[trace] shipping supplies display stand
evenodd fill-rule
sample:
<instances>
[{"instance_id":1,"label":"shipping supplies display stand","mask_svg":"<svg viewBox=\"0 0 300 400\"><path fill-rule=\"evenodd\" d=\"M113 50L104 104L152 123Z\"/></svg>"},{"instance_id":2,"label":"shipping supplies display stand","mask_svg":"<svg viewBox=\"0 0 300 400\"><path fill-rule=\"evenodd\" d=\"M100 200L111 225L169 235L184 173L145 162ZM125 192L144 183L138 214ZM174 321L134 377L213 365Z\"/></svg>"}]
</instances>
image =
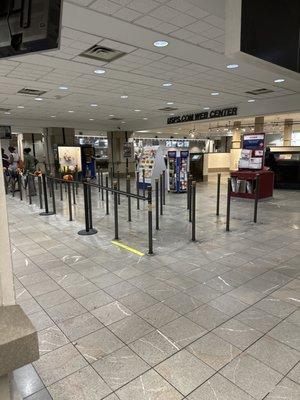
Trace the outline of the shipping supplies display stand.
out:
<instances>
[{"instance_id":1,"label":"shipping supplies display stand","mask_svg":"<svg viewBox=\"0 0 300 400\"><path fill-rule=\"evenodd\" d=\"M166 167L164 159L164 150L162 146L145 146L138 165L139 179L139 189L145 189L151 185L154 189L155 183L155 179L159 178L162 173L166 170Z\"/></svg>"},{"instance_id":2,"label":"shipping supplies display stand","mask_svg":"<svg viewBox=\"0 0 300 400\"><path fill-rule=\"evenodd\" d=\"M178 193L182 193L187 191L188 178L189 164L189 150L172 150L168 152L168 169L169 173L168 182L168 190L172 192Z\"/></svg>"}]
</instances>

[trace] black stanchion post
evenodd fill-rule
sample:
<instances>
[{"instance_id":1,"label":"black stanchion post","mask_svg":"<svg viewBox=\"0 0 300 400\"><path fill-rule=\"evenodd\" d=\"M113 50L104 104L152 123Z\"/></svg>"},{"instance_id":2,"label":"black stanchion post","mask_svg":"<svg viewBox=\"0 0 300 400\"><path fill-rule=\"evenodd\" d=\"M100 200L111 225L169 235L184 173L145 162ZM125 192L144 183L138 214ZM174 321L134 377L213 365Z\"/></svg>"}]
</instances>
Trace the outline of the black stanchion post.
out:
<instances>
[{"instance_id":1,"label":"black stanchion post","mask_svg":"<svg viewBox=\"0 0 300 400\"><path fill-rule=\"evenodd\" d=\"M149 186L148 189L148 234L149 250L148 252L151 256L153 253L153 235L152 216L152 186Z\"/></svg>"},{"instance_id":2,"label":"black stanchion post","mask_svg":"<svg viewBox=\"0 0 300 400\"><path fill-rule=\"evenodd\" d=\"M100 194L101 189L101 187L100 189L101 183L100 170L99 167L97 171L98 185L98 191Z\"/></svg>"},{"instance_id":3,"label":"black stanchion post","mask_svg":"<svg viewBox=\"0 0 300 400\"><path fill-rule=\"evenodd\" d=\"M120 190L120 173L118 169L117 174L117 188L119 192ZM119 193L118 196L118 205L120 205L120 199L121 201L120 195ZM126 183L127 185L127 180Z\"/></svg>"},{"instance_id":4,"label":"black stanchion post","mask_svg":"<svg viewBox=\"0 0 300 400\"><path fill-rule=\"evenodd\" d=\"M72 188L73 200L73 204L76 205L76 197L75 186L75 182L72 182Z\"/></svg>"},{"instance_id":5,"label":"black stanchion post","mask_svg":"<svg viewBox=\"0 0 300 400\"><path fill-rule=\"evenodd\" d=\"M130 195L126 196L128 197L128 222L130 222L132 221L131 214L131 197ZM130 175L127 175L126 184L126 190L129 195L131 192L131 186Z\"/></svg>"},{"instance_id":6,"label":"black stanchion post","mask_svg":"<svg viewBox=\"0 0 300 400\"><path fill-rule=\"evenodd\" d=\"M5 187L5 193L7 196L8 192L8 188L7 177L5 171L3 171L3 176Z\"/></svg>"},{"instance_id":7,"label":"black stanchion post","mask_svg":"<svg viewBox=\"0 0 300 400\"><path fill-rule=\"evenodd\" d=\"M23 200L23 196L22 183L21 176L22 175L18 174L18 185L20 197L21 202Z\"/></svg>"},{"instance_id":8,"label":"black stanchion post","mask_svg":"<svg viewBox=\"0 0 300 400\"><path fill-rule=\"evenodd\" d=\"M143 197L145 197L145 188L146 190L145 185L145 169L143 169L142 172L142 176L143 190Z\"/></svg>"},{"instance_id":9,"label":"black stanchion post","mask_svg":"<svg viewBox=\"0 0 300 400\"><path fill-rule=\"evenodd\" d=\"M226 220L226 230L227 232L230 231L230 217L231 199L231 180L232 179L228 178L227 193L227 203Z\"/></svg>"},{"instance_id":10,"label":"black stanchion post","mask_svg":"<svg viewBox=\"0 0 300 400\"><path fill-rule=\"evenodd\" d=\"M110 176L111 184L111 188L113 188L113 177L114 179L113 172L113 167L111 167L111 172ZM115 194L113 192L112 191L111 195Z\"/></svg>"},{"instance_id":11,"label":"black stanchion post","mask_svg":"<svg viewBox=\"0 0 300 400\"><path fill-rule=\"evenodd\" d=\"M190 208L190 174L191 173L187 172L187 210L191 209Z\"/></svg>"},{"instance_id":12,"label":"black stanchion post","mask_svg":"<svg viewBox=\"0 0 300 400\"><path fill-rule=\"evenodd\" d=\"M52 202L53 214L56 214L56 204L55 195L54 184L54 180L55 179L51 178L50 183L52 198Z\"/></svg>"},{"instance_id":13,"label":"black stanchion post","mask_svg":"<svg viewBox=\"0 0 300 400\"><path fill-rule=\"evenodd\" d=\"M58 187L57 180L55 180L55 188L57 191Z\"/></svg>"},{"instance_id":14,"label":"black stanchion post","mask_svg":"<svg viewBox=\"0 0 300 400\"><path fill-rule=\"evenodd\" d=\"M62 181L60 181L60 200L63 201L63 190Z\"/></svg>"},{"instance_id":15,"label":"black stanchion post","mask_svg":"<svg viewBox=\"0 0 300 400\"><path fill-rule=\"evenodd\" d=\"M29 173L27 176L28 195L29 199L29 204L32 205L32 197L31 188L31 184L30 180L32 177Z\"/></svg>"},{"instance_id":16,"label":"black stanchion post","mask_svg":"<svg viewBox=\"0 0 300 400\"><path fill-rule=\"evenodd\" d=\"M88 186L84 181L83 183L83 187L84 203L85 223L85 230L82 230L77 233L80 235L92 235L97 233L97 230L92 227L92 221L90 209L89 190Z\"/></svg>"},{"instance_id":17,"label":"black stanchion post","mask_svg":"<svg viewBox=\"0 0 300 400\"><path fill-rule=\"evenodd\" d=\"M189 222L192 222L192 175L190 175L190 179L188 183L189 187Z\"/></svg>"},{"instance_id":18,"label":"black stanchion post","mask_svg":"<svg viewBox=\"0 0 300 400\"><path fill-rule=\"evenodd\" d=\"M219 216L220 208L220 191L221 177L221 173L218 173L217 184L217 200L216 211L216 215Z\"/></svg>"},{"instance_id":19,"label":"black stanchion post","mask_svg":"<svg viewBox=\"0 0 300 400\"><path fill-rule=\"evenodd\" d=\"M256 175L255 181L256 183L255 201L254 206L254 223L257 223L258 204L259 200L260 190L260 179L259 175Z\"/></svg>"},{"instance_id":20,"label":"black stanchion post","mask_svg":"<svg viewBox=\"0 0 300 400\"><path fill-rule=\"evenodd\" d=\"M113 192L114 196L114 219L115 231L115 235L114 239L117 240L119 240L118 223L118 195L116 191L117 189L117 183L116 180L113 184L113 188L115 191Z\"/></svg>"},{"instance_id":21,"label":"black stanchion post","mask_svg":"<svg viewBox=\"0 0 300 400\"><path fill-rule=\"evenodd\" d=\"M69 221L73 221L72 208L71 191L71 183L69 180L67 183L68 202L69 210Z\"/></svg>"},{"instance_id":22,"label":"black stanchion post","mask_svg":"<svg viewBox=\"0 0 300 400\"><path fill-rule=\"evenodd\" d=\"M163 182L162 175L160 175L160 214L163 215Z\"/></svg>"},{"instance_id":23,"label":"black stanchion post","mask_svg":"<svg viewBox=\"0 0 300 400\"><path fill-rule=\"evenodd\" d=\"M40 213L41 216L53 215L53 212L49 212L48 198L46 177L45 174L42 174L42 184L43 188L44 196L45 212Z\"/></svg>"},{"instance_id":24,"label":"black stanchion post","mask_svg":"<svg viewBox=\"0 0 300 400\"><path fill-rule=\"evenodd\" d=\"M104 201L104 188L103 190L104 182L103 175L103 171L101 168L100 172L100 176L101 192L101 200Z\"/></svg>"},{"instance_id":25,"label":"black stanchion post","mask_svg":"<svg viewBox=\"0 0 300 400\"><path fill-rule=\"evenodd\" d=\"M165 170L163 170L162 174L163 190L163 197L162 195L163 201L163 205L167 204L166 203L165 198L165 189L166 183Z\"/></svg>"},{"instance_id":26,"label":"black stanchion post","mask_svg":"<svg viewBox=\"0 0 300 400\"><path fill-rule=\"evenodd\" d=\"M109 194L108 187L109 179L107 175L106 177L106 189L107 187L106 194L106 215L109 215Z\"/></svg>"},{"instance_id":27,"label":"black stanchion post","mask_svg":"<svg viewBox=\"0 0 300 400\"><path fill-rule=\"evenodd\" d=\"M89 184L88 189L88 202L89 220L89 230L94 232L97 233L97 230L93 228L92 208L92 197L91 188L92 188Z\"/></svg>"},{"instance_id":28,"label":"black stanchion post","mask_svg":"<svg viewBox=\"0 0 300 400\"><path fill-rule=\"evenodd\" d=\"M41 176L38 176L38 185L39 197L40 209L43 209L43 205L42 192L42 180Z\"/></svg>"},{"instance_id":29,"label":"black stanchion post","mask_svg":"<svg viewBox=\"0 0 300 400\"><path fill-rule=\"evenodd\" d=\"M155 199L156 217L156 230L159 230L159 181L157 177L155 180Z\"/></svg>"},{"instance_id":30,"label":"black stanchion post","mask_svg":"<svg viewBox=\"0 0 300 400\"><path fill-rule=\"evenodd\" d=\"M192 184L192 197L191 201L192 215L192 241L196 241L196 181L193 181Z\"/></svg>"},{"instance_id":31,"label":"black stanchion post","mask_svg":"<svg viewBox=\"0 0 300 400\"><path fill-rule=\"evenodd\" d=\"M139 181L140 175L139 171L137 171L136 176L136 192L139 197ZM140 201L138 197L137 199L137 210L141 209L140 208Z\"/></svg>"}]
</instances>

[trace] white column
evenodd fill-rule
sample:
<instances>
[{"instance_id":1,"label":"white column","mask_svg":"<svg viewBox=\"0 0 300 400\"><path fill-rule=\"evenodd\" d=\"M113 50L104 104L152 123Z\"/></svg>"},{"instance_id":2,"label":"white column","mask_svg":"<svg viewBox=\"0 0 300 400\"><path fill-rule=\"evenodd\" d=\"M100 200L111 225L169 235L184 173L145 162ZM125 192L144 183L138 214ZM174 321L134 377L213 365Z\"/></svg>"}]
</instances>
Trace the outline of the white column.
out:
<instances>
[{"instance_id":1,"label":"white column","mask_svg":"<svg viewBox=\"0 0 300 400\"><path fill-rule=\"evenodd\" d=\"M9 235L6 200L3 171L2 158L1 156L0 163L0 233L0 253L1 257L0 262L0 306L15 305L15 300L13 281L12 264L11 251ZM13 391L10 376L2 376L0 379L0 396L1 400L9 400L13 398ZM1 139L0 141L0 148L1 146Z\"/></svg>"}]
</instances>

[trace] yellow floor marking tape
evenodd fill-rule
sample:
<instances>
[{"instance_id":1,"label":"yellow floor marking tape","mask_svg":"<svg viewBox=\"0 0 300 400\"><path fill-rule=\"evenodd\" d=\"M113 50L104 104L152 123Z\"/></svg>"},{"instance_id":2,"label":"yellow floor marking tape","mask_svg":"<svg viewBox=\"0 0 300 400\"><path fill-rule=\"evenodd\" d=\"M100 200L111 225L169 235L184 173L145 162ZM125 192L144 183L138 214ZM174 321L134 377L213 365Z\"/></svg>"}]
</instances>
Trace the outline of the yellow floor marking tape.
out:
<instances>
[{"instance_id":1,"label":"yellow floor marking tape","mask_svg":"<svg viewBox=\"0 0 300 400\"><path fill-rule=\"evenodd\" d=\"M135 249L124 244L119 241L115 240L111 241L111 243L119 247L135 254L141 257L145 255L145 254Z\"/></svg>"}]
</instances>

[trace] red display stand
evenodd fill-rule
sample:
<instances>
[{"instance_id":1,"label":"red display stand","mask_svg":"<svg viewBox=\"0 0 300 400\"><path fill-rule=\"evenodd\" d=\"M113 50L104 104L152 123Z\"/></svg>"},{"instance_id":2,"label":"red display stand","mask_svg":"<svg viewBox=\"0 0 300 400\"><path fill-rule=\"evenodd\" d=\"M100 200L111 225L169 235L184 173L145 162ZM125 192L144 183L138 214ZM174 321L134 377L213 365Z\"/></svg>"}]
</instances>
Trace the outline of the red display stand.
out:
<instances>
[{"instance_id":1,"label":"red display stand","mask_svg":"<svg viewBox=\"0 0 300 400\"><path fill-rule=\"evenodd\" d=\"M273 196L274 180L274 172L267 170L243 170L239 171L231 172L231 176L241 180L251 181L252 186L253 190L252 193L234 192L235 191L230 192L232 197L237 197L244 198L255 199L256 195L256 176L259 175L259 199L269 198Z\"/></svg>"}]
</instances>

